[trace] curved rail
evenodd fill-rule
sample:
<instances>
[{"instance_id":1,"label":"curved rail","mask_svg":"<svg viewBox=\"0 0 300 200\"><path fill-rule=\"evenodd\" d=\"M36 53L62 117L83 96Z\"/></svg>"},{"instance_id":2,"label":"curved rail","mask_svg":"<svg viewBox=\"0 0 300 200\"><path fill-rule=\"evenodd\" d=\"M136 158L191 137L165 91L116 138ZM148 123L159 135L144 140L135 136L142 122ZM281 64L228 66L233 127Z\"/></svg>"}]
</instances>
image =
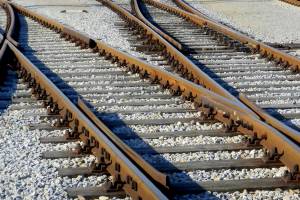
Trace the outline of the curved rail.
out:
<instances>
[{"instance_id":1,"label":"curved rail","mask_svg":"<svg viewBox=\"0 0 300 200\"><path fill-rule=\"evenodd\" d=\"M10 53L8 49L8 41L13 43L16 47L18 44L13 38L13 34L15 29L15 17L14 12L10 4L6 3L6 1L2 1L2 0L0 2L0 4L5 10L7 14L7 20L6 27L4 35L1 35L1 41L0 60L0 84L1 84L5 77L6 66L5 66L11 57Z\"/></svg>"},{"instance_id":2,"label":"curved rail","mask_svg":"<svg viewBox=\"0 0 300 200\"><path fill-rule=\"evenodd\" d=\"M273 127L285 134L286 136L290 137L298 143L300 143L300 133L294 129L286 125L259 108L253 103L247 99L241 92L237 98L251 109L252 112L254 112L262 119ZM215 26L218 26L218 29L222 30L223 25L216 24L218 23L216 22L210 21L210 19L206 18L201 18L193 14L187 13L187 12L161 3L156 1L150 0L145 0L145 2L150 4L160 9L162 9L176 14L182 17L189 19L194 23L199 25L202 26L202 21L205 21L210 22L205 25L211 24ZM292 58L295 62L300 63L300 60L295 57L294 57L287 55L287 56ZM275 49L271 47L270 48L277 52L279 52L286 55L286 54ZM230 32L234 35L234 31L228 30ZM242 35L242 37L246 39L244 40L246 41L247 37ZM246 43L248 44L252 41L254 41L253 39L250 39L251 41ZM228 31L223 29L223 33ZM237 34L241 35L240 33Z\"/></svg>"},{"instance_id":3,"label":"curved rail","mask_svg":"<svg viewBox=\"0 0 300 200\"><path fill-rule=\"evenodd\" d=\"M147 78L180 95L194 102L196 107L200 110L204 112L207 117L214 118L232 127L236 130L247 135L251 135L257 139L261 140L261 144L270 151L272 155L281 160L288 168L292 170L292 179L296 178L299 173L298 169L300 164L300 148L295 142L272 127L261 121L241 108L236 101L232 101L191 82L142 61L125 53L112 48L105 44L87 37L74 31L65 31L65 26L58 23L53 23L46 18L15 4L11 4L19 12L34 19L47 27L60 31L65 38L83 47L92 47L96 44L93 51L99 51L100 54L135 73L139 73L142 77ZM150 199L159 197L150 192L146 184L150 184L156 195L163 195L156 190L152 184L147 181L142 181L138 178L145 176L135 167L130 164L128 158L124 157L120 158L121 153L119 149L111 149L117 142L107 136L110 134L104 131L105 127L99 126L106 135L102 134L88 118L80 112L76 106L71 103L69 99L61 98L62 93L58 90L56 86L51 82L11 44L9 44L19 62L22 74L31 82L34 87L36 93L48 103L53 108L58 106L61 109L60 114L65 116L65 119L70 122L70 127L76 127L80 130L88 130L90 134L80 133L81 137L93 144L93 152L97 157L101 156L100 148L104 148L110 153L113 164L109 166L109 171L116 176L121 176L121 181L125 182L124 189L132 195L136 199L142 195L146 199ZM126 179L130 175L139 185L139 193L132 190ZM121 163L121 170L116 170L115 165L117 165ZM148 176L152 178L152 174L148 172ZM80 100L78 104L82 109ZM131 156L132 160L138 159ZM139 174L133 174L136 170ZM145 187L141 187L140 184Z\"/></svg>"},{"instance_id":4,"label":"curved rail","mask_svg":"<svg viewBox=\"0 0 300 200\"><path fill-rule=\"evenodd\" d=\"M296 6L300 6L300 0L280 0L282 1Z\"/></svg>"},{"instance_id":5,"label":"curved rail","mask_svg":"<svg viewBox=\"0 0 300 200\"><path fill-rule=\"evenodd\" d=\"M142 21L148 26L160 35L169 42L177 48L178 50L183 51L184 49L184 48L181 44L171 37L162 31L158 28L156 27L151 23L141 14L139 9L134 9L134 11L140 20ZM133 7L139 6L140 2L141 1L135 2L137 1L131 1Z\"/></svg>"},{"instance_id":6,"label":"curved rail","mask_svg":"<svg viewBox=\"0 0 300 200\"><path fill-rule=\"evenodd\" d=\"M188 59L180 52L175 48L167 41L153 30L146 25L141 21L124 9L116 4L109 0L96 0L109 7L120 15L133 26L139 30L151 40L153 40L156 46L159 42L162 49L161 50L165 55L173 66L181 66L186 75L189 79L193 79L196 83L201 85L206 88L218 94L231 100L236 101L238 105L246 110L252 115L257 117L255 113L253 112L247 107L226 90L223 88L205 73L200 69L192 62ZM138 10L136 10L137 14L140 15ZM136 7L137 3L134 4Z\"/></svg>"}]
</instances>

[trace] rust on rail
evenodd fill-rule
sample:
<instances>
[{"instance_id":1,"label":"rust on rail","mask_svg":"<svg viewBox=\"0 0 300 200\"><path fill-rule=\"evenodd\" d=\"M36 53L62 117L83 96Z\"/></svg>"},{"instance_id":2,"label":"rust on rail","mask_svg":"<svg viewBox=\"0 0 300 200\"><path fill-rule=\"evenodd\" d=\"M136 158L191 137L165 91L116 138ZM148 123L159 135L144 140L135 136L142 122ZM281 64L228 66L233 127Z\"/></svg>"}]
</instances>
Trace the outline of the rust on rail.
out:
<instances>
[{"instance_id":1,"label":"rust on rail","mask_svg":"<svg viewBox=\"0 0 300 200\"><path fill-rule=\"evenodd\" d=\"M1 45L0 54L0 84L1 84L5 77L7 67L6 65L7 61L11 59L11 55L8 48L8 40L16 46L19 44L13 39L13 34L15 27L15 17L14 12L10 4L6 3L7 2L2 0L0 1L0 5L5 11L7 16L7 20L4 34L2 35L1 33L1 38L0 47Z\"/></svg>"},{"instance_id":2,"label":"rust on rail","mask_svg":"<svg viewBox=\"0 0 300 200\"><path fill-rule=\"evenodd\" d=\"M171 66L181 68L182 73L183 77L185 77L190 80L212 91L238 103L240 107L242 107L254 116L258 117L258 116L231 94L217 83L191 61L187 58L179 51L173 46L167 41L157 33L137 18L127 11L116 4L109 0L97 0L107 6L116 12L122 17L132 26L138 30L144 35L149 38L149 40L153 41L152 45L159 45L161 49L162 53L168 60L171 64ZM135 8L138 5L135 0L134 4ZM137 9L136 13L138 16L140 12Z\"/></svg>"},{"instance_id":3,"label":"rust on rail","mask_svg":"<svg viewBox=\"0 0 300 200\"><path fill-rule=\"evenodd\" d=\"M48 103L51 109L56 109L65 121L62 123L66 123L71 127L76 127L76 130L90 141L91 152L103 166L107 166L106 169L114 178L113 186L117 189L123 189L134 199L167 199L165 195L129 160L127 156L122 153L105 134L98 129L70 100L35 66L19 51L10 42L8 45L15 56L17 60L17 64L22 74L27 80L32 82L35 92L42 96L39 97ZM132 184L137 184L137 187L132 187Z\"/></svg>"},{"instance_id":4,"label":"rust on rail","mask_svg":"<svg viewBox=\"0 0 300 200\"><path fill-rule=\"evenodd\" d=\"M244 44L251 47L260 47L257 49L268 49L268 56L272 51L272 55L277 53L284 56L288 59L290 59L298 65L296 66L300 66L300 60L297 58L289 55L265 44L258 42L231 29L215 21L211 20L200 13L199 12L182 1L178 0L174 0L177 4L185 8L186 6L188 10L196 13L192 14L185 11L156 1L150 0L144 0L145 2L150 4L160 9L162 9L180 16L183 17L200 26L204 26L212 28L218 32L222 32L224 35L228 35L234 39L239 41ZM300 133L296 130L289 127L285 124L276 119L261 109L260 109L253 103L249 100L248 100L241 92L237 98L242 102L255 113L263 120L270 125L283 133L287 136L290 137L298 143L300 143ZM194 14L200 15L198 16Z\"/></svg>"},{"instance_id":5,"label":"rust on rail","mask_svg":"<svg viewBox=\"0 0 300 200\"><path fill-rule=\"evenodd\" d=\"M300 0L279 0L282 1L296 6L300 6Z\"/></svg>"},{"instance_id":6,"label":"rust on rail","mask_svg":"<svg viewBox=\"0 0 300 200\"><path fill-rule=\"evenodd\" d=\"M172 93L183 96L187 100L194 102L196 108L204 113L205 117L218 120L223 123L229 128L251 136L259 141L265 148L269 150L270 159L277 159L283 162L289 169L294 170L290 181L295 181L299 175L299 172L292 169L299 169L300 161L300 148L297 143L277 130L262 121L254 115L250 115L248 111L238 102L222 96L185 79L156 67L107 45L75 31L71 31L66 26L35 13L27 9L12 3L14 9L22 14L32 18L49 28L61 33L62 36L71 41L84 48L92 48L101 55L126 68L134 73L138 73L141 77L149 79L154 83L161 84L163 88L171 90ZM103 125L99 119L91 121L93 117L90 112L80 101L75 105L35 66L12 44L8 43L18 62L17 63L24 77L29 81L31 81L34 89L41 98L53 109L63 116L62 120L75 130L79 130L80 138L88 141L92 147L92 152L103 164L108 165L107 169L116 179L116 184L122 185L126 192L131 195L133 199L167 199L151 181L158 183L159 179L155 180L150 173L137 168L132 162L143 168L143 166L138 165L140 157L130 156L130 152L120 146L115 145L119 142L112 137L108 137L113 133ZM160 182L166 184L162 186L168 187L168 181L165 179ZM87 114L85 115L79 110L79 106ZM131 187L133 183L139 187ZM143 174L147 173L147 177Z\"/></svg>"}]
</instances>

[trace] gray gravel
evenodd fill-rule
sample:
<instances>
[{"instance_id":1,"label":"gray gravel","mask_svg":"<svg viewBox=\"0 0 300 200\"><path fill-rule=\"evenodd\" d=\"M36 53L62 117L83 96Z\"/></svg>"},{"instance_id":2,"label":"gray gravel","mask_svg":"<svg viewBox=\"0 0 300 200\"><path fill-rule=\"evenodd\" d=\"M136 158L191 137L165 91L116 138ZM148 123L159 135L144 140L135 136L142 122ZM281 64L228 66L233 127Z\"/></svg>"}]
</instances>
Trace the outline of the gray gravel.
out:
<instances>
[{"instance_id":1,"label":"gray gravel","mask_svg":"<svg viewBox=\"0 0 300 200\"><path fill-rule=\"evenodd\" d=\"M44 113L46 109L27 109L13 110L10 106L0 114L0 189L0 199L67 199L67 194L64 190L69 187L75 187L91 185L91 186L100 185L107 181L107 176L90 177L86 178L79 176L76 178L58 177L57 168L62 167L72 167L88 165L95 158L91 156L83 158L71 159L67 159L45 160L40 158L41 153L47 150L69 149L74 147L74 143L57 145L47 144L42 144L38 141L40 137L45 137L49 135L62 135L63 131L30 130L27 125L41 123L51 123L51 121L45 120L41 121L38 117L31 116L32 113ZM23 102L20 106L25 106ZM38 105L34 102L33 106Z\"/></svg>"},{"instance_id":2,"label":"gray gravel","mask_svg":"<svg viewBox=\"0 0 300 200\"><path fill-rule=\"evenodd\" d=\"M237 1L231 0L212 1L208 0L197 1L193 0L187 0L187 2L194 6L194 7L210 17L229 26L246 33L255 38L265 42L278 43L300 43L300 23L298 23L298 19L300 19L300 8L277 0L269 0L255 1L241 0Z\"/></svg>"}]
</instances>

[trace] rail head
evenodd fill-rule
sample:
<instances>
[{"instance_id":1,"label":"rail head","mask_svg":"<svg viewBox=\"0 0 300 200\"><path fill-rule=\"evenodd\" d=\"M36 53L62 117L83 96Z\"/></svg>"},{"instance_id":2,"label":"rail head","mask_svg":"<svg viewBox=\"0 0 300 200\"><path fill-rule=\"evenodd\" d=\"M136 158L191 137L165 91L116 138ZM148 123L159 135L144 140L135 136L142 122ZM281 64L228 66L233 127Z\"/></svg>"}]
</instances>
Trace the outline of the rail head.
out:
<instances>
[{"instance_id":1,"label":"rail head","mask_svg":"<svg viewBox=\"0 0 300 200\"><path fill-rule=\"evenodd\" d=\"M92 152L99 161L103 157L104 159L103 164L108 164L107 171L116 178L117 183L124 184L123 189L134 199L168 199L138 168L129 160L127 156L122 153L117 146L115 146L111 140L102 132L79 110L77 106L60 91L45 75L22 54L13 44L9 43L8 45L18 61L19 68L28 81L34 82L35 87L34 88L39 90L51 99L52 104L57 104L57 106L60 111L60 115L67 116L67 119L76 123L77 129L81 132L86 134L90 138L93 145ZM137 185L137 187L132 187L132 184Z\"/></svg>"}]
</instances>

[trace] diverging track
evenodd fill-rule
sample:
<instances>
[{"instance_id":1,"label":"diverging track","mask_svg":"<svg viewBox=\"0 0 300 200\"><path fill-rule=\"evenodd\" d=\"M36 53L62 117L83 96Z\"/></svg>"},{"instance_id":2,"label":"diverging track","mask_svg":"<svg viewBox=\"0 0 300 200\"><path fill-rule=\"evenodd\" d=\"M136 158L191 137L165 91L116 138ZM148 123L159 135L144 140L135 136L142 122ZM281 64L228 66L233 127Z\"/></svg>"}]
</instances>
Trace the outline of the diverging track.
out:
<instances>
[{"instance_id":1,"label":"diverging track","mask_svg":"<svg viewBox=\"0 0 300 200\"><path fill-rule=\"evenodd\" d=\"M56 22L34 13L20 6L12 4L16 11L19 25L18 41L22 54L10 43L8 43L16 62L6 61L18 69L20 76L33 88L33 92L48 108L48 115L57 119L55 125L62 128L71 128L64 136L41 138L41 142L64 143L78 141L78 147L71 151L48 151L43 154L44 158L78 157L93 154L97 160L88 167L59 169L60 176L94 175L109 174L114 177L108 187L94 188L73 188L68 191L71 196L95 197L104 193L111 196L124 195L124 191L134 199L162 199L169 196L202 192L206 190L227 191L285 188L297 188L298 167L300 163L300 149L295 142L248 112L238 101L230 100L161 69L153 66L76 32ZM54 129L48 124L38 124L31 127L42 129Z\"/></svg>"},{"instance_id":2,"label":"diverging track","mask_svg":"<svg viewBox=\"0 0 300 200\"><path fill-rule=\"evenodd\" d=\"M204 72L242 101L248 105L270 124L288 135L294 135L296 140L299 128L297 123L299 114L297 105L299 97L297 91L298 77L299 75L278 66L274 63L261 58L261 56L270 53L269 60L273 61L275 59L277 63L285 62L294 62L296 68L291 69L297 70L298 60L284 53L240 35L217 24L204 17L198 18L183 11L157 2L147 1L143 9L145 17L167 34L171 35L173 40L178 41L186 50L186 55ZM134 1L137 14L142 18L139 8L144 6ZM257 45L262 48L257 51L261 54L251 54L250 51L256 51ZM250 101L255 102L257 106L264 109L269 115L261 111ZM176 66L175 69L181 73L186 69ZM274 117L296 130L292 130L285 125L274 119ZM176 23L176 26L172 26L171 23ZM184 15L188 20L182 19ZM279 62L277 56L281 57ZM247 99L242 95L246 95ZM245 43L244 46L241 42ZM230 39L231 37L236 39Z\"/></svg>"}]
</instances>

